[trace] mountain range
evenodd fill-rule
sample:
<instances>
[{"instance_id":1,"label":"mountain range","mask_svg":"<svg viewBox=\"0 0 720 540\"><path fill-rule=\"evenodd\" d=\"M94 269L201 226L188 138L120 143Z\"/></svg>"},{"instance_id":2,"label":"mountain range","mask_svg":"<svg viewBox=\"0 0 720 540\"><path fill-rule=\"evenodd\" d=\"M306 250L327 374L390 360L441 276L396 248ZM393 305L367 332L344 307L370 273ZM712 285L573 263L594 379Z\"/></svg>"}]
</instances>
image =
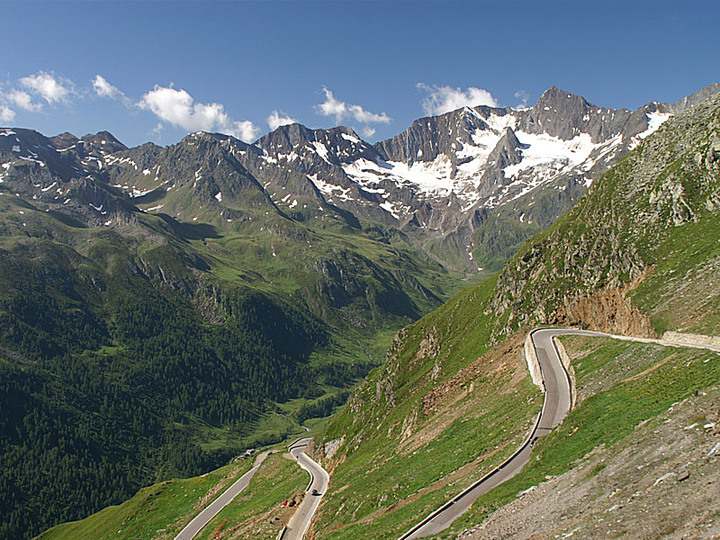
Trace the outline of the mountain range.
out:
<instances>
[{"instance_id":1,"label":"mountain range","mask_svg":"<svg viewBox=\"0 0 720 540\"><path fill-rule=\"evenodd\" d=\"M66 133L49 139L29 130L5 129L0 133L0 157L5 188L50 206L80 213L92 226L119 226L136 211L167 215L179 221L209 223L219 227L240 230L264 212L299 222L337 219L354 228L363 223L398 231L414 246L450 268L468 273L486 265L497 267L528 235L546 227L572 205L595 179L671 116L720 89L716 83L674 104L650 103L634 111L599 107L553 86L529 109L466 107L440 116L419 119L398 136L370 145L349 128L310 129L298 124L282 126L250 145L229 136L194 132L178 144L163 148L149 143L129 150L106 131L78 138Z\"/></svg>"}]
</instances>

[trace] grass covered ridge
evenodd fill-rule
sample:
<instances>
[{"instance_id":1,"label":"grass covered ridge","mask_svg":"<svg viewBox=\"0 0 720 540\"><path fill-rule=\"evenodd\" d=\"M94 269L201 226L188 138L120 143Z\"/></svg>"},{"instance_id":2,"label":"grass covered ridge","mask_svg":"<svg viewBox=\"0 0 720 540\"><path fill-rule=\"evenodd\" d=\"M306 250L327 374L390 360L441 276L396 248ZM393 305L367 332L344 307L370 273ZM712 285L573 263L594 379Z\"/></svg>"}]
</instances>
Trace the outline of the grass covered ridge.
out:
<instances>
[{"instance_id":1,"label":"grass covered ridge","mask_svg":"<svg viewBox=\"0 0 720 540\"><path fill-rule=\"evenodd\" d=\"M205 527L197 537L202 540L247 538L275 540L281 528L285 526L294 513L303 496L309 480L309 474L298 466L296 461L286 452L286 448L276 448L274 452L265 460L248 487L242 492ZM283 500L291 500L293 506L282 507Z\"/></svg>"}]
</instances>

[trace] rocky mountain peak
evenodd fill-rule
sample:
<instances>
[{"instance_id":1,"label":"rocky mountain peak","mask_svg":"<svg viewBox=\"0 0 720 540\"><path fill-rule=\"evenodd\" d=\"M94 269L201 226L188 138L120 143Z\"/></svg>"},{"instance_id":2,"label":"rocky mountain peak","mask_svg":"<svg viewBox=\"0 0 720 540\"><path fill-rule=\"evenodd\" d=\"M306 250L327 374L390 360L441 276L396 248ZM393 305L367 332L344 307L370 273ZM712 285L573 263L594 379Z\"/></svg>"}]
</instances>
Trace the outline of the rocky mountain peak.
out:
<instances>
[{"instance_id":1,"label":"rocky mountain peak","mask_svg":"<svg viewBox=\"0 0 720 540\"><path fill-rule=\"evenodd\" d=\"M127 147L108 131L101 131L95 134L86 134L80 139L83 141L91 144L107 153L112 153L128 149Z\"/></svg>"},{"instance_id":2,"label":"rocky mountain peak","mask_svg":"<svg viewBox=\"0 0 720 540\"><path fill-rule=\"evenodd\" d=\"M699 104L710 97L720 93L720 83L712 83L702 89L690 95L675 102L669 107L672 112L680 112Z\"/></svg>"},{"instance_id":3,"label":"rocky mountain peak","mask_svg":"<svg viewBox=\"0 0 720 540\"><path fill-rule=\"evenodd\" d=\"M468 107L464 107L438 116L421 118L413 122L407 130L396 136L376 144L375 148L388 160L412 164L416 162L432 162L442 155L446 156L457 166L456 153L464 144L473 144L473 136L478 130L483 131L489 129L485 119L495 110L499 116L505 113L504 109L495 109L486 107L473 109Z\"/></svg>"},{"instance_id":4,"label":"rocky mountain peak","mask_svg":"<svg viewBox=\"0 0 720 540\"><path fill-rule=\"evenodd\" d=\"M256 141L255 145L262 150L267 162L290 168L303 174L314 175L320 174L331 177L340 177L340 182L346 182L342 166L360 159L375 161L382 160L376 149L368 143L362 140L351 128L343 126L327 129L310 129L300 124L293 124L282 126Z\"/></svg>"},{"instance_id":5,"label":"rocky mountain peak","mask_svg":"<svg viewBox=\"0 0 720 540\"><path fill-rule=\"evenodd\" d=\"M72 145L77 143L79 139L73 134L69 132L65 132L48 139L51 141L52 146L58 149L66 148Z\"/></svg>"},{"instance_id":6,"label":"rocky mountain peak","mask_svg":"<svg viewBox=\"0 0 720 540\"><path fill-rule=\"evenodd\" d=\"M547 110L546 107L551 110L562 111L569 108L580 108L584 109L592 106L586 99L581 96L570 93L555 86L550 86L541 96L533 108L536 110Z\"/></svg>"},{"instance_id":7,"label":"rocky mountain peak","mask_svg":"<svg viewBox=\"0 0 720 540\"><path fill-rule=\"evenodd\" d=\"M314 140L314 136L312 130L299 123L292 124L281 126L257 140L254 145L264 149L273 148L289 148Z\"/></svg>"},{"instance_id":8,"label":"rocky mountain peak","mask_svg":"<svg viewBox=\"0 0 720 540\"><path fill-rule=\"evenodd\" d=\"M518 139L514 131L510 127L506 127L501 138L493 150L488 157L487 165L493 165L502 169L506 167L520 163L522 156L521 150L523 146Z\"/></svg>"}]
</instances>

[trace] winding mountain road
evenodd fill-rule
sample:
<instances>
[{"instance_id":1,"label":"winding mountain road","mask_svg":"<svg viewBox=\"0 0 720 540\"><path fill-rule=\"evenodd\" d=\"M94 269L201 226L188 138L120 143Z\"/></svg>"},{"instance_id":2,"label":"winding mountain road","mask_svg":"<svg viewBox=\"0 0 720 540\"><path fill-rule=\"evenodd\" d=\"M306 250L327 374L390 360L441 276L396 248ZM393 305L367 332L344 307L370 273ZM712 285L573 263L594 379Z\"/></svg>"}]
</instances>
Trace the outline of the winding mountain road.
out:
<instances>
[{"instance_id":1,"label":"winding mountain road","mask_svg":"<svg viewBox=\"0 0 720 540\"><path fill-rule=\"evenodd\" d=\"M401 536L399 540L408 540L421 538L437 534L450 526L454 520L466 511L480 496L516 475L529 460L534 442L540 437L548 433L563 420L572 407L572 387L569 375L561 359L554 341L555 337L565 335L583 335L657 344L664 346L677 346L707 349L720 352L719 346L668 340L639 338L566 328L542 328L531 332L530 337L540 370L545 396L541 412L534 426L520 447L506 461L429 515Z\"/></svg>"},{"instance_id":2,"label":"winding mountain road","mask_svg":"<svg viewBox=\"0 0 720 540\"><path fill-rule=\"evenodd\" d=\"M535 359L528 358L528 364L539 368L544 395L544 402L540 413L533 427L519 448L504 462L425 518L400 537L399 540L418 539L439 533L450 526L454 520L466 511L479 497L517 474L529 460L534 442L561 423L572 407L573 400L571 380L554 341L555 337L565 335L583 335L665 345L707 349L720 352L720 346L668 340L639 338L566 328L543 328L532 331L529 336ZM281 535L282 540L302 540L305 535L327 489L330 475L317 463L304 453L311 438L303 438L290 445L289 451L300 467L308 471L311 477L305 497ZM269 452L259 454L253 468L238 480L195 518L176 536L175 540L192 540L210 520L214 517L247 486Z\"/></svg>"},{"instance_id":3,"label":"winding mountain road","mask_svg":"<svg viewBox=\"0 0 720 540\"><path fill-rule=\"evenodd\" d=\"M326 470L304 453L311 438L304 438L297 441L290 446L290 454L297 460L298 465L309 472L311 479L302 502L289 522L286 530L282 536L282 540L302 540L327 489L330 477Z\"/></svg>"},{"instance_id":4,"label":"winding mountain road","mask_svg":"<svg viewBox=\"0 0 720 540\"><path fill-rule=\"evenodd\" d=\"M226 506L242 491L248 486L252 478L270 452L263 452L257 456L253 468L242 476L223 493L194 518L175 538L175 540L191 540Z\"/></svg>"}]
</instances>

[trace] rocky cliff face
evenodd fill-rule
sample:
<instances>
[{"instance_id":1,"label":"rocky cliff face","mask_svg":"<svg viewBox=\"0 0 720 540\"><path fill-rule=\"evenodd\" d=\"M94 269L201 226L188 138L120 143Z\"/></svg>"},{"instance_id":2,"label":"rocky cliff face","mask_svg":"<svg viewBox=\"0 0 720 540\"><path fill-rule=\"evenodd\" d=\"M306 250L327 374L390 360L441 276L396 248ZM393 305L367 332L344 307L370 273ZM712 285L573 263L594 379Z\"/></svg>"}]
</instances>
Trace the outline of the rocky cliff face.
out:
<instances>
[{"instance_id":1,"label":"rocky cliff face","mask_svg":"<svg viewBox=\"0 0 720 540\"><path fill-rule=\"evenodd\" d=\"M651 103L635 111L599 107L590 103L583 97L574 95L553 86L542 94L536 105L518 116L518 129L527 133L546 134L568 141L581 134L588 134L594 143L604 142L620 135L629 140L650 128L648 115L668 112L669 107L663 104Z\"/></svg>"}]
</instances>

